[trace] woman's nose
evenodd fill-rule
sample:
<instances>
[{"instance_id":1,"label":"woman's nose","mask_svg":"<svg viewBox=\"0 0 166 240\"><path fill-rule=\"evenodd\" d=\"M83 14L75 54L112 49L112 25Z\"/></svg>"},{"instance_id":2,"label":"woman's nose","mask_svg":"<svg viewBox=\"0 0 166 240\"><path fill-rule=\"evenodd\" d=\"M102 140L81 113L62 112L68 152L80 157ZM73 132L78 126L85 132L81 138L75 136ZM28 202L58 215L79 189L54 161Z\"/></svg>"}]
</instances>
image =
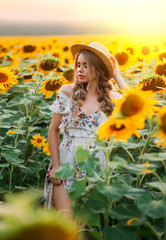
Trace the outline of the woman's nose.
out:
<instances>
[{"instance_id":1,"label":"woman's nose","mask_svg":"<svg viewBox=\"0 0 166 240\"><path fill-rule=\"evenodd\" d=\"M83 72L83 67L82 64L79 68L79 72Z\"/></svg>"}]
</instances>

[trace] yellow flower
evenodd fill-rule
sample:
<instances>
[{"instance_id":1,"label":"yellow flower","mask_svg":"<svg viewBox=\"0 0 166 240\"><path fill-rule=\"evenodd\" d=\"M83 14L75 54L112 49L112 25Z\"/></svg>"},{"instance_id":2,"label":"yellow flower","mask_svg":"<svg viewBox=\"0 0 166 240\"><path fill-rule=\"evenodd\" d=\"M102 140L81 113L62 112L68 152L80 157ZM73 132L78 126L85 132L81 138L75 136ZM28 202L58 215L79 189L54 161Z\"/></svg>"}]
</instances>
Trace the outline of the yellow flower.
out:
<instances>
[{"instance_id":1,"label":"yellow flower","mask_svg":"<svg viewBox=\"0 0 166 240\"><path fill-rule=\"evenodd\" d=\"M44 58L41 62L39 62L38 66L38 70L43 73L46 74L54 70L55 70L55 69L58 65L59 59L55 57L46 57L48 58Z\"/></svg>"},{"instance_id":2,"label":"yellow flower","mask_svg":"<svg viewBox=\"0 0 166 240\"><path fill-rule=\"evenodd\" d=\"M154 70L155 74L162 76L162 75L166 76L166 63L162 63L157 65L156 66Z\"/></svg>"},{"instance_id":3,"label":"yellow flower","mask_svg":"<svg viewBox=\"0 0 166 240\"><path fill-rule=\"evenodd\" d=\"M37 135L37 134L32 137L35 138L31 140L31 144L35 147L40 148L43 146L45 146L45 143L46 139L45 138L40 136L40 134Z\"/></svg>"},{"instance_id":4,"label":"yellow flower","mask_svg":"<svg viewBox=\"0 0 166 240\"><path fill-rule=\"evenodd\" d=\"M127 225L129 226L132 222L137 220L139 218L136 217L134 218L133 218L127 221Z\"/></svg>"},{"instance_id":5,"label":"yellow flower","mask_svg":"<svg viewBox=\"0 0 166 240\"><path fill-rule=\"evenodd\" d=\"M152 170L146 169L141 169L140 171L144 173L152 173Z\"/></svg>"},{"instance_id":6,"label":"yellow flower","mask_svg":"<svg viewBox=\"0 0 166 240\"><path fill-rule=\"evenodd\" d=\"M162 147L166 147L166 106L163 106L158 112L157 114L159 126L159 132L153 135L154 136L159 136L159 139L157 144L160 146L161 145Z\"/></svg>"},{"instance_id":7,"label":"yellow flower","mask_svg":"<svg viewBox=\"0 0 166 240\"><path fill-rule=\"evenodd\" d=\"M114 110L113 113L114 116L121 119L121 123L125 125L131 125L136 128L139 129L144 128L144 122L147 116L151 119L155 111L159 109L154 105L158 103L158 100L151 98L155 96L155 94L151 91L142 91L142 86L141 84L137 86L135 87L137 88L130 87L130 89L125 89L123 92L123 97L120 99L112 99L112 100L116 105Z\"/></svg>"},{"instance_id":8,"label":"yellow flower","mask_svg":"<svg viewBox=\"0 0 166 240\"><path fill-rule=\"evenodd\" d=\"M155 91L159 91L161 92L166 91L166 80L159 76L153 76L143 79L141 83L142 83L142 90L144 91L151 90L155 92Z\"/></svg>"},{"instance_id":9,"label":"yellow flower","mask_svg":"<svg viewBox=\"0 0 166 240\"><path fill-rule=\"evenodd\" d=\"M120 52L115 54L115 58L117 59L119 65L122 66L123 64L123 66L127 64L129 59L129 56L127 52Z\"/></svg>"},{"instance_id":10,"label":"yellow flower","mask_svg":"<svg viewBox=\"0 0 166 240\"><path fill-rule=\"evenodd\" d=\"M11 71L10 70L10 69L0 67L0 91L5 92L11 87L17 84L18 84L17 75L13 75L15 74Z\"/></svg>"},{"instance_id":11,"label":"yellow flower","mask_svg":"<svg viewBox=\"0 0 166 240\"><path fill-rule=\"evenodd\" d=\"M123 124L123 119L119 119L112 116L110 116L108 121L104 122L106 123L101 124L97 132L98 136L99 134L98 139L100 140L104 139L107 140L113 135L114 135L117 141L124 140L122 141L127 142L128 137L129 138L134 134L138 137L140 137L141 136L137 130L132 125L128 125L128 126Z\"/></svg>"},{"instance_id":12,"label":"yellow flower","mask_svg":"<svg viewBox=\"0 0 166 240\"><path fill-rule=\"evenodd\" d=\"M37 46L35 44L29 43L25 43L27 44L22 45L21 50L21 56L26 58L26 57L30 58L28 57L34 57L37 52Z\"/></svg>"},{"instance_id":13,"label":"yellow flower","mask_svg":"<svg viewBox=\"0 0 166 240\"><path fill-rule=\"evenodd\" d=\"M10 130L5 134L13 134L11 133L16 134L16 132L12 130Z\"/></svg>"},{"instance_id":14,"label":"yellow flower","mask_svg":"<svg viewBox=\"0 0 166 240\"><path fill-rule=\"evenodd\" d=\"M148 161L146 161L145 164L147 168L151 166L150 165Z\"/></svg>"},{"instance_id":15,"label":"yellow flower","mask_svg":"<svg viewBox=\"0 0 166 240\"><path fill-rule=\"evenodd\" d=\"M52 77L50 78L52 79L43 81L43 86L42 84L41 91L40 90L39 94L42 93L47 96L44 97L46 98L51 97L55 91L56 93L62 85L62 83L59 77Z\"/></svg>"},{"instance_id":16,"label":"yellow flower","mask_svg":"<svg viewBox=\"0 0 166 240\"><path fill-rule=\"evenodd\" d=\"M46 143L43 149L43 152L48 156L50 156L50 152L48 143Z\"/></svg>"}]
</instances>

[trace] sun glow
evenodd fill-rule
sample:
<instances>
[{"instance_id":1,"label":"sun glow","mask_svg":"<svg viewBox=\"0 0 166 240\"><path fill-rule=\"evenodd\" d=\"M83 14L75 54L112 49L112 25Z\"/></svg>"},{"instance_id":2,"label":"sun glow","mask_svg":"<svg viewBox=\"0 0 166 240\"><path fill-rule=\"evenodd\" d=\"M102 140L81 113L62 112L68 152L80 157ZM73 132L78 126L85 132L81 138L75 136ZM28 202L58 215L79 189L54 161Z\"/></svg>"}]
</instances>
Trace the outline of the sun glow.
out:
<instances>
[{"instance_id":1,"label":"sun glow","mask_svg":"<svg viewBox=\"0 0 166 240\"><path fill-rule=\"evenodd\" d=\"M104 29L111 33L144 33L163 34L163 27L166 22L166 14L165 16L166 2L163 0L146 0L148 1L140 0L119 0L115 1L105 0L102 1L98 0L85 0L80 5L80 1L72 0L60 0L62 1L54 0L38 0L34 1L32 0L24 1L18 0L12 1L8 0L4 1L0 0L1 8L1 13L0 20L34 22L63 23L81 26L84 25L89 24L98 26L98 29Z\"/></svg>"}]
</instances>

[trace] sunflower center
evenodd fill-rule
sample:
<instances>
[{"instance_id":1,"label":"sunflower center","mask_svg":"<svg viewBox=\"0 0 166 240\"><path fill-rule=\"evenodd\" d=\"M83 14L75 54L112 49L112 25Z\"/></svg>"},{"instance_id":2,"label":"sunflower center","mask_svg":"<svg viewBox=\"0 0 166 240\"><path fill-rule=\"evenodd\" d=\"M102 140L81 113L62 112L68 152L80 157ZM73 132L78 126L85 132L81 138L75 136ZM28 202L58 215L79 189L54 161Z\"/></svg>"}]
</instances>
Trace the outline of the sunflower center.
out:
<instances>
[{"instance_id":1,"label":"sunflower center","mask_svg":"<svg viewBox=\"0 0 166 240\"><path fill-rule=\"evenodd\" d=\"M127 63L129 56L128 57L127 53L123 52L121 53L117 53L115 56L115 57L117 60L119 64L119 65L123 65Z\"/></svg>"},{"instance_id":2,"label":"sunflower center","mask_svg":"<svg viewBox=\"0 0 166 240\"><path fill-rule=\"evenodd\" d=\"M163 89L161 88L165 88L166 86L166 82L160 77L156 77L154 78L150 78L144 81L143 84L142 90L146 91L147 90L158 91Z\"/></svg>"},{"instance_id":3,"label":"sunflower center","mask_svg":"<svg viewBox=\"0 0 166 240\"><path fill-rule=\"evenodd\" d=\"M6 82L8 78L8 76L6 74L2 73L0 73L0 83Z\"/></svg>"},{"instance_id":4,"label":"sunflower center","mask_svg":"<svg viewBox=\"0 0 166 240\"><path fill-rule=\"evenodd\" d=\"M36 47L37 46L30 45L26 45L23 47L23 51L26 53L30 53L34 51L35 51Z\"/></svg>"},{"instance_id":5,"label":"sunflower center","mask_svg":"<svg viewBox=\"0 0 166 240\"><path fill-rule=\"evenodd\" d=\"M32 77L32 75L24 75L24 79L31 79Z\"/></svg>"},{"instance_id":6,"label":"sunflower center","mask_svg":"<svg viewBox=\"0 0 166 240\"><path fill-rule=\"evenodd\" d=\"M166 76L166 64L165 63L163 64L159 64L156 68L156 73L161 76L162 75Z\"/></svg>"},{"instance_id":7,"label":"sunflower center","mask_svg":"<svg viewBox=\"0 0 166 240\"><path fill-rule=\"evenodd\" d=\"M144 103L141 97L137 95L133 94L133 95L128 96L126 100L122 105L121 111L124 116L129 117L133 116L140 112L142 109L144 105Z\"/></svg>"},{"instance_id":8,"label":"sunflower center","mask_svg":"<svg viewBox=\"0 0 166 240\"><path fill-rule=\"evenodd\" d=\"M120 131L126 128L124 124L123 124L118 128L117 129L116 124L114 124L110 126L111 130L116 131Z\"/></svg>"},{"instance_id":9,"label":"sunflower center","mask_svg":"<svg viewBox=\"0 0 166 240\"><path fill-rule=\"evenodd\" d=\"M161 126L164 133L166 134L166 112L161 118Z\"/></svg>"},{"instance_id":10,"label":"sunflower center","mask_svg":"<svg viewBox=\"0 0 166 240\"><path fill-rule=\"evenodd\" d=\"M54 91L58 90L61 86L61 84L59 82L53 81L52 82L48 81L45 86L45 89L49 91Z\"/></svg>"},{"instance_id":11,"label":"sunflower center","mask_svg":"<svg viewBox=\"0 0 166 240\"><path fill-rule=\"evenodd\" d=\"M42 139L40 138L38 138L37 141L37 143L42 143Z\"/></svg>"},{"instance_id":12,"label":"sunflower center","mask_svg":"<svg viewBox=\"0 0 166 240\"><path fill-rule=\"evenodd\" d=\"M141 50L142 54L144 55L148 55L150 51L149 47L145 46L143 46Z\"/></svg>"},{"instance_id":13,"label":"sunflower center","mask_svg":"<svg viewBox=\"0 0 166 240\"><path fill-rule=\"evenodd\" d=\"M41 62L41 67L42 69L47 71L52 70L55 68L56 68L56 67L58 63L58 62L47 60L45 60Z\"/></svg>"}]
</instances>

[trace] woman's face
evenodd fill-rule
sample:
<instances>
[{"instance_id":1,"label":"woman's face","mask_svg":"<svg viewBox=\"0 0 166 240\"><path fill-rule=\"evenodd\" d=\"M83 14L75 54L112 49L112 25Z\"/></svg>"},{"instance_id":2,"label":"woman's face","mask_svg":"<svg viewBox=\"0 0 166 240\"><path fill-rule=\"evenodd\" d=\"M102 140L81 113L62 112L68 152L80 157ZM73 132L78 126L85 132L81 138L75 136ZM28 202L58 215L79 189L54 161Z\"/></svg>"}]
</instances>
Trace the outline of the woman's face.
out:
<instances>
[{"instance_id":1,"label":"woman's face","mask_svg":"<svg viewBox=\"0 0 166 240\"><path fill-rule=\"evenodd\" d=\"M89 70L87 64L87 62L85 57L82 53L80 54L79 54L76 65L76 72L77 78L80 83L88 83L90 81ZM95 71L95 69L93 65L91 71L91 76L92 80L94 80L96 76Z\"/></svg>"}]
</instances>

